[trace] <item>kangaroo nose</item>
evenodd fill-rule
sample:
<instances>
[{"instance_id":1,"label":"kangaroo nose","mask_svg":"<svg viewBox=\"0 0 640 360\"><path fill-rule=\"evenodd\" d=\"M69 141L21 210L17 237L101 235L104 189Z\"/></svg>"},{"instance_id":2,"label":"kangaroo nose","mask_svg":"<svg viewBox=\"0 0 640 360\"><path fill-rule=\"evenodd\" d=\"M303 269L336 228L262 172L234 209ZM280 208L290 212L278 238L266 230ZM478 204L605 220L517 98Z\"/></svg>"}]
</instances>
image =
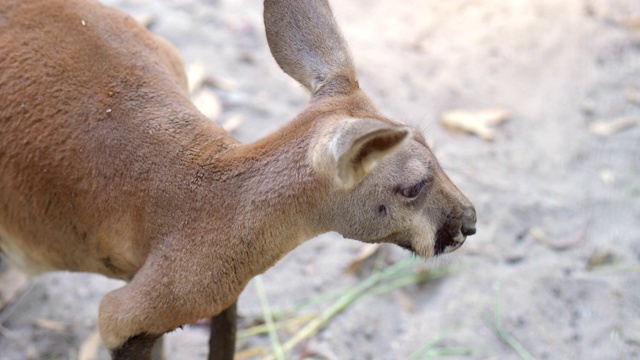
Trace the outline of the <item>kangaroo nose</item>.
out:
<instances>
[{"instance_id":1,"label":"kangaroo nose","mask_svg":"<svg viewBox=\"0 0 640 360\"><path fill-rule=\"evenodd\" d=\"M472 205L464 209L464 221L461 227L461 233L465 236L470 236L476 234L476 225L475 227L476 219L476 214L475 210Z\"/></svg>"},{"instance_id":2,"label":"kangaroo nose","mask_svg":"<svg viewBox=\"0 0 640 360\"><path fill-rule=\"evenodd\" d=\"M462 234L465 236L470 236L475 234L476 232L476 228L474 223L466 223L462 225L461 230Z\"/></svg>"}]
</instances>

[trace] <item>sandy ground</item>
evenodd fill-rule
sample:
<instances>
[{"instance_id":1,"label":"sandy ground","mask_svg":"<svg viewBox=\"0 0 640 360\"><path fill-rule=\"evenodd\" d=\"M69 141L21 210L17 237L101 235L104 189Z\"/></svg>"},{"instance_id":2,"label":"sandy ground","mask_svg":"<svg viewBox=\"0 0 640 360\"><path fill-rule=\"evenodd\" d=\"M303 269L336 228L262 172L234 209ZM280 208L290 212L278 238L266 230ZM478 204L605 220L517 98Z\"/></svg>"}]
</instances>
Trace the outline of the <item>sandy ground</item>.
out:
<instances>
[{"instance_id":1,"label":"sandy ground","mask_svg":"<svg viewBox=\"0 0 640 360\"><path fill-rule=\"evenodd\" d=\"M498 337L483 318L501 307L504 328L537 359L640 359L640 125L603 137L589 131L592 124L640 118L640 3L636 0L504 0L396 1L351 0L334 2L334 11L351 46L363 88L387 115L422 128L450 176L477 206L479 232L451 257L428 262L428 266L454 265L460 270L440 280L384 295L366 297L338 316L311 341L293 351L292 359L301 358L303 351L319 359L402 359L444 334L436 348L465 350L466 354L435 356L448 359L518 359L516 352ZM209 87L222 102L221 123L239 115L245 120L234 133L248 143L279 127L295 115L308 100L304 90L281 72L268 52L261 21L261 5L258 1L148 0L108 0L110 4L139 17L152 16L151 30L175 44L188 64L203 61L209 75L225 85ZM97 309L101 295L122 284L96 275L54 273L32 279L29 290L1 316L0 359L73 359L96 327ZM330 233L302 245L263 276L272 308L286 308L308 297L355 285L361 279L344 271L363 245ZM494 142L444 129L435 119L444 111L458 108L473 110L502 106L510 112L509 121L495 128ZM207 335L203 328L187 327L168 336L167 348L172 359L204 359ZM253 282L240 297L240 313L247 320L262 314ZM240 343L242 349L269 345L265 336ZM410 255L394 247L392 255L399 259ZM409 298L414 308L398 305Z\"/></svg>"}]
</instances>

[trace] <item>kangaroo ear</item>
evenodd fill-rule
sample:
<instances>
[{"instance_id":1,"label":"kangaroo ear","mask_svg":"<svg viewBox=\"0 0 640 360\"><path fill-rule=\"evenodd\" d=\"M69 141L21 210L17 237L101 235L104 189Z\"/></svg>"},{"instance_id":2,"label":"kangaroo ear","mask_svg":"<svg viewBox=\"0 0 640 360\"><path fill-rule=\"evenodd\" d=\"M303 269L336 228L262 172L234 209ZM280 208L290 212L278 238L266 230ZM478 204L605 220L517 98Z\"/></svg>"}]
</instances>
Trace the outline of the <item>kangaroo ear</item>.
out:
<instances>
[{"instance_id":1,"label":"kangaroo ear","mask_svg":"<svg viewBox=\"0 0 640 360\"><path fill-rule=\"evenodd\" d=\"M313 97L319 97L325 95L331 96L340 94L345 95L358 88L357 77L348 48L334 19L330 6L326 0L264 0L264 21L268 43L273 56L281 68L288 74L311 91Z\"/></svg>"},{"instance_id":2,"label":"kangaroo ear","mask_svg":"<svg viewBox=\"0 0 640 360\"><path fill-rule=\"evenodd\" d=\"M380 161L403 147L411 134L411 129L404 126L391 125L381 121L372 119L360 119L353 118L342 120L337 123L328 136L315 147L314 161L316 169L335 179L341 188L349 189L353 187L373 171Z\"/></svg>"}]
</instances>

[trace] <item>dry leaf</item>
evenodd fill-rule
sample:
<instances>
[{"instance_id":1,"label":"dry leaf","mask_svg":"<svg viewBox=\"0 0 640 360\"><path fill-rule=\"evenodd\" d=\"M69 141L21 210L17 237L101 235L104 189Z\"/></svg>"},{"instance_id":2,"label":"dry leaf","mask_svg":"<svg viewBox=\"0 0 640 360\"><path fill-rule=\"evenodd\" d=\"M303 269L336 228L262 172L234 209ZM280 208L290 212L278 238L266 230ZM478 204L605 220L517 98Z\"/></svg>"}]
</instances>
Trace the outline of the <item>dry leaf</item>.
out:
<instances>
[{"instance_id":1,"label":"dry leaf","mask_svg":"<svg viewBox=\"0 0 640 360\"><path fill-rule=\"evenodd\" d=\"M214 120L218 119L221 114L222 110L222 106L221 102L216 94L209 90L203 89L196 94L193 98L193 102L198 109L208 118Z\"/></svg>"},{"instance_id":2,"label":"dry leaf","mask_svg":"<svg viewBox=\"0 0 640 360\"><path fill-rule=\"evenodd\" d=\"M608 186L612 185L615 181L615 175L612 170L608 169L604 169L599 172L599 176L601 180L604 184Z\"/></svg>"},{"instance_id":3,"label":"dry leaf","mask_svg":"<svg viewBox=\"0 0 640 360\"><path fill-rule=\"evenodd\" d=\"M41 359L42 355L35 345L31 344L27 346L24 356L25 359Z\"/></svg>"},{"instance_id":4,"label":"dry leaf","mask_svg":"<svg viewBox=\"0 0 640 360\"><path fill-rule=\"evenodd\" d=\"M60 332L66 331L67 329L67 325L63 323L56 321L48 319L39 319L35 321L36 326L37 326L43 329L48 330Z\"/></svg>"},{"instance_id":5,"label":"dry leaf","mask_svg":"<svg viewBox=\"0 0 640 360\"><path fill-rule=\"evenodd\" d=\"M415 304L412 298L405 292L401 290L398 290L394 292L393 296L396 303L403 309L407 312L412 313L415 311Z\"/></svg>"},{"instance_id":6,"label":"dry leaf","mask_svg":"<svg viewBox=\"0 0 640 360\"><path fill-rule=\"evenodd\" d=\"M590 256L587 262L586 267L587 270L592 270L600 266L612 264L615 260L614 256L611 252L607 251L597 251Z\"/></svg>"},{"instance_id":7,"label":"dry leaf","mask_svg":"<svg viewBox=\"0 0 640 360\"><path fill-rule=\"evenodd\" d=\"M626 89L626 96L629 101L638 104L640 104L640 89L638 88L636 88L630 87Z\"/></svg>"},{"instance_id":8,"label":"dry leaf","mask_svg":"<svg viewBox=\"0 0 640 360\"><path fill-rule=\"evenodd\" d=\"M202 87L203 84L207 77L207 72L206 65L201 61L197 61L197 62L190 64L187 68L186 72L188 84L188 88L189 94L193 94Z\"/></svg>"},{"instance_id":9,"label":"dry leaf","mask_svg":"<svg viewBox=\"0 0 640 360\"><path fill-rule=\"evenodd\" d=\"M227 131L227 132L231 132L235 130L239 127L246 121L246 117L242 114L235 114L231 116L221 125L223 129Z\"/></svg>"},{"instance_id":10,"label":"dry leaf","mask_svg":"<svg viewBox=\"0 0 640 360\"><path fill-rule=\"evenodd\" d=\"M363 262L378 252L381 244L366 244L362 246L359 252L356 256L354 260L350 263L346 271L346 272L351 274L356 272L361 266Z\"/></svg>"},{"instance_id":11,"label":"dry leaf","mask_svg":"<svg viewBox=\"0 0 640 360\"><path fill-rule=\"evenodd\" d=\"M610 121L595 121L590 123L588 128L591 133L598 136L608 136L613 134L630 128L635 126L640 122L639 118L624 117Z\"/></svg>"},{"instance_id":12,"label":"dry leaf","mask_svg":"<svg viewBox=\"0 0 640 360\"><path fill-rule=\"evenodd\" d=\"M99 360L99 349L101 342L100 336L98 330L96 330L83 342L79 350L78 360Z\"/></svg>"},{"instance_id":13,"label":"dry leaf","mask_svg":"<svg viewBox=\"0 0 640 360\"><path fill-rule=\"evenodd\" d=\"M503 108L493 108L479 111L453 110L443 113L440 117L440 122L445 126L449 128L474 134L485 140L490 141L494 141L494 132L492 127L506 121L509 116L509 111Z\"/></svg>"},{"instance_id":14,"label":"dry leaf","mask_svg":"<svg viewBox=\"0 0 640 360\"><path fill-rule=\"evenodd\" d=\"M205 79L205 83L208 85L215 87L219 89L229 91L237 89L239 86L237 82L229 78L219 77L215 76L217 77L207 77L207 79Z\"/></svg>"},{"instance_id":15,"label":"dry leaf","mask_svg":"<svg viewBox=\"0 0 640 360\"><path fill-rule=\"evenodd\" d=\"M135 20L143 26L148 29L149 28L156 22L156 17L150 14L142 14L144 15L137 16L136 15Z\"/></svg>"},{"instance_id":16,"label":"dry leaf","mask_svg":"<svg viewBox=\"0 0 640 360\"><path fill-rule=\"evenodd\" d=\"M638 36L640 36L640 17L638 18L633 18L622 20L618 23L629 30L633 33Z\"/></svg>"},{"instance_id":17,"label":"dry leaf","mask_svg":"<svg viewBox=\"0 0 640 360\"><path fill-rule=\"evenodd\" d=\"M301 348L297 358L302 359L314 359L333 360L337 360L341 359L330 350L326 348L318 346L318 341L312 338L307 342L303 344Z\"/></svg>"}]
</instances>

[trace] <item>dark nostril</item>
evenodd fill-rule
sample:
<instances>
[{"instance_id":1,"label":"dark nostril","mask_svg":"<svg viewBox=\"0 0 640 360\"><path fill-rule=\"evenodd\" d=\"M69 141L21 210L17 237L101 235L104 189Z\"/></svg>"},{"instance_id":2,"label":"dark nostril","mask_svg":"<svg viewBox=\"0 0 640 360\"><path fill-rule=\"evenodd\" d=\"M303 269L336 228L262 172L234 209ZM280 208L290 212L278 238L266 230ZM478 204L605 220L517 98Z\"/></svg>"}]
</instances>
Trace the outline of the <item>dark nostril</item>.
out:
<instances>
[{"instance_id":1,"label":"dark nostril","mask_svg":"<svg viewBox=\"0 0 640 360\"><path fill-rule=\"evenodd\" d=\"M476 233L476 229L474 224L463 224L461 228L461 231L464 236L470 236L475 234Z\"/></svg>"}]
</instances>

